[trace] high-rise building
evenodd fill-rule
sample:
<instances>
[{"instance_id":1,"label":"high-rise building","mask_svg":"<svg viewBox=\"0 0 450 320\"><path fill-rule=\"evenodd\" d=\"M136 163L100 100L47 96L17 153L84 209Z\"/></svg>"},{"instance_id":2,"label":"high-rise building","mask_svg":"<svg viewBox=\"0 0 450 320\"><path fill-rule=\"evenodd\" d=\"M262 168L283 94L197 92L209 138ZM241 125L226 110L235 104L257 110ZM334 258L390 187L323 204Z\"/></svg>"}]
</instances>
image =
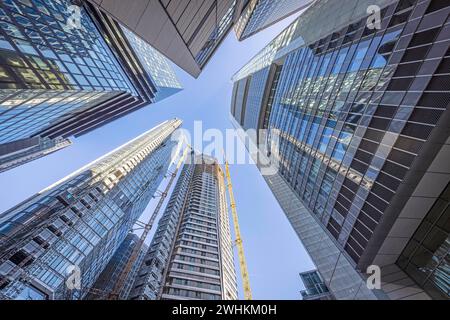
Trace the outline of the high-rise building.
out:
<instances>
[{"instance_id":1,"label":"high-rise building","mask_svg":"<svg viewBox=\"0 0 450 320\"><path fill-rule=\"evenodd\" d=\"M0 165L5 169L27 162L69 145L68 138L77 137L140 108L178 91L180 87L168 62L157 52L148 46L138 46L139 41L134 37L127 38L121 26L100 14L93 8L86 4L80 7L74 6L70 0L42 1L22 1L8 0L0 3L1 30L0 42L0 149L9 151L0 160ZM166 62L153 65L152 73L148 69L146 59L153 59ZM170 73L172 81L164 86L160 85L158 77L165 77ZM177 87L173 90L167 91L171 86Z\"/></svg>"},{"instance_id":2,"label":"high-rise building","mask_svg":"<svg viewBox=\"0 0 450 320\"><path fill-rule=\"evenodd\" d=\"M293 14L305 8L315 0L279 0L275 1L271 0L244 0L242 5L243 7L241 14L234 27L238 39L241 41L268 27Z\"/></svg>"},{"instance_id":3,"label":"high-rise building","mask_svg":"<svg viewBox=\"0 0 450 320\"><path fill-rule=\"evenodd\" d=\"M0 145L0 173L19 166L26 163L40 158L71 145L73 143L68 139L60 138L52 139L36 137L35 138L26 140L23 142L29 144L20 147L20 155L16 154L15 152L19 143L17 141ZM11 145L11 151L9 148Z\"/></svg>"},{"instance_id":4,"label":"high-rise building","mask_svg":"<svg viewBox=\"0 0 450 320\"><path fill-rule=\"evenodd\" d=\"M176 185L152 241L147 255L138 274L132 291L129 297L135 299L206 300L232 300L237 299L237 287L232 246L228 211L226 204L226 198L223 172L215 159L192 153L191 161L183 167Z\"/></svg>"},{"instance_id":5,"label":"high-rise building","mask_svg":"<svg viewBox=\"0 0 450 320\"><path fill-rule=\"evenodd\" d=\"M317 270L310 271L301 273L300 272L300 276L304 286L305 286L305 290L301 290L302 300L333 300L332 294L330 292Z\"/></svg>"},{"instance_id":6,"label":"high-rise building","mask_svg":"<svg viewBox=\"0 0 450 320\"><path fill-rule=\"evenodd\" d=\"M174 119L161 124L75 172L0 215L0 299L79 299L85 297L155 193L169 166L176 141L172 139L172 134L181 124L180 120Z\"/></svg>"},{"instance_id":7,"label":"high-rise building","mask_svg":"<svg viewBox=\"0 0 450 320\"><path fill-rule=\"evenodd\" d=\"M98 0L88 0L95 6L99 8L167 57L191 75L197 78L221 42L232 28L234 21L238 17L237 9L239 0L202 0L198 1L158 0L131 1L113 0L104 1Z\"/></svg>"},{"instance_id":8,"label":"high-rise building","mask_svg":"<svg viewBox=\"0 0 450 320\"><path fill-rule=\"evenodd\" d=\"M136 53L140 58L140 60L145 70L151 77L157 89L155 100L155 102L160 101L182 90L182 87L173 69L170 65L168 60L161 54L136 35L124 27L121 27L122 31Z\"/></svg>"},{"instance_id":9,"label":"high-rise building","mask_svg":"<svg viewBox=\"0 0 450 320\"><path fill-rule=\"evenodd\" d=\"M132 255L133 251L139 243L139 238L136 234L130 233L125 239L116 251L105 268L96 281L86 298L88 300L105 300L112 294L118 281L128 262ZM126 300L134 282L136 275L148 249L147 245L143 244L142 248L137 257L135 262L126 277L123 287L118 294L120 300Z\"/></svg>"},{"instance_id":10,"label":"high-rise building","mask_svg":"<svg viewBox=\"0 0 450 320\"><path fill-rule=\"evenodd\" d=\"M174 0L149 0L128 2L120 0L89 0L91 4L110 16L160 52L192 76L198 77L214 53L233 26L237 21L236 30L239 39L242 40L300 10L313 0L220 0L188 0L184 1Z\"/></svg>"},{"instance_id":11,"label":"high-rise building","mask_svg":"<svg viewBox=\"0 0 450 320\"><path fill-rule=\"evenodd\" d=\"M254 139L246 142L248 147L256 143L260 151L256 160L262 172L268 162L277 169L275 174L264 177L316 266L326 285L337 299L448 299L450 284L448 280L449 256L449 194L450 170L448 158L449 151L450 95L448 65L450 61L450 2L435 0L383 0L318 0L233 77L234 85L231 110L233 124L244 129L262 129ZM381 290L376 290L366 283L377 277L376 266L381 267Z\"/></svg>"}]
</instances>

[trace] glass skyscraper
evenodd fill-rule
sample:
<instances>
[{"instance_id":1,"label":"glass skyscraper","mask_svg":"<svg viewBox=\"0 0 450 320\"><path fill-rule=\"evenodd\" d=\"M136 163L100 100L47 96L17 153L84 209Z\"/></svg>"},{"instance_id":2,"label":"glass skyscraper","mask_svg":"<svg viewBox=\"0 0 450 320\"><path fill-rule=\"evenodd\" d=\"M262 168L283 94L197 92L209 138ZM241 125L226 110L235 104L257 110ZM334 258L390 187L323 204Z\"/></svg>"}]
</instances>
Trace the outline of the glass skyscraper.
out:
<instances>
[{"instance_id":1,"label":"glass skyscraper","mask_svg":"<svg viewBox=\"0 0 450 320\"><path fill-rule=\"evenodd\" d=\"M163 123L70 175L0 215L0 299L79 299L85 297L150 201L167 171L171 160L173 148L177 143L172 138L172 134L181 124L180 120L174 119ZM70 287L68 283L75 274L70 272L78 268L79 272L80 288Z\"/></svg>"},{"instance_id":2,"label":"glass skyscraper","mask_svg":"<svg viewBox=\"0 0 450 320\"><path fill-rule=\"evenodd\" d=\"M152 77L165 72L148 74L143 66L141 52L134 51L117 24L112 23L86 4L80 7L75 6L68 0L19 1L15 0L4 0L0 4L0 148L8 151L8 160L16 165L29 161L54 151L56 146L62 147L61 140L82 135L111 121L157 100L158 89ZM156 67L168 72L173 72L167 62ZM14 167L2 157L0 163L3 168ZM30 156L29 148L40 150ZM159 100L171 93L164 92ZM72 22L79 18L79 24Z\"/></svg>"},{"instance_id":3,"label":"glass skyscraper","mask_svg":"<svg viewBox=\"0 0 450 320\"><path fill-rule=\"evenodd\" d=\"M243 10L234 28L237 36L239 40L243 40L270 26L310 5L313 0L279 0L275 1L271 0L244 0L242 6Z\"/></svg>"},{"instance_id":4,"label":"glass skyscraper","mask_svg":"<svg viewBox=\"0 0 450 320\"><path fill-rule=\"evenodd\" d=\"M232 246L228 211L226 204L226 198L223 172L215 159L192 153L191 161L185 164L163 215L144 261L135 281L134 288L130 295L130 299L149 300L161 299L180 300L237 300L237 287Z\"/></svg>"},{"instance_id":5,"label":"glass skyscraper","mask_svg":"<svg viewBox=\"0 0 450 320\"><path fill-rule=\"evenodd\" d=\"M0 173L21 165L28 162L35 160L71 145L72 143L69 139L61 138L50 139L46 138L37 137L21 142L25 143L19 156L13 152L11 155L10 145L12 150L16 150L18 142L7 143L0 145Z\"/></svg>"},{"instance_id":6,"label":"glass skyscraper","mask_svg":"<svg viewBox=\"0 0 450 320\"><path fill-rule=\"evenodd\" d=\"M325 282L337 299L448 299L450 284L448 277L449 231L448 188L450 169L448 165L450 82L448 64L450 60L450 4L446 1L421 1L409 0L393 1L319 0L235 75L231 109L233 124L244 129L266 129L246 145L258 143L260 152L258 161L261 169L263 161L278 165L278 172L265 178L311 257ZM366 284L367 268L373 264L381 268L382 290L370 290ZM375 20L366 12L375 5L381 17L379 28L369 23Z\"/></svg>"},{"instance_id":7,"label":"glass skyscraper","mask_svg":"<svg viewBox=\"0 0 450 320\"><path fill-rule=\"evenodd\" d=\"M113 293L121 275L124 271L127 264L132 255L133 251L138 244L140 237L130 232L116 251L105 268L96 281L86 298L88 300L103 300L108 299L109 295ZM118 299L126 300L134 282L136 275L148 249L147 245L143 244L134 264L130 271L127 275L123 286L117 294L119 295Z\"/></svg>"},{"instance_id":8,"label":"glass skyscraper","mask_svg":"<svg viewBox=\"0 0 450 320\"><path fill-rule=\"evenodd\" d=\"M126 38L129 42L140 60L145 70L154 83L157 89L155 101L160 101L182 90L182 86L178 80L176 75L169 62L165 57L135 34L122 26L121 28Z\"/></svg>"},{"instance_id":9,"label":"glass skyscraper","mask_svg":"<svg viewBox=\"0 0 450 320\"><path fill-rule=\"evenodd\" d=\"M93 0L88 0L91 4L138 36L192 76L197 78L232 27L239 14L237 10L240 0L224 0L218 1L214 0L158 1L153 0L133 1L131 7L126 1L120 0L99 1Z\"/></svg>"},{"instance_id":10,"label":"glass skyscraper","mask_svg":"<svg viewBox=\"0 0 450 320\"><path fill-rule=\"evenodd\" d=\"M235 25L238 38L241 40L273 24L310 4L312 0L171 0L163 1L149 0L133 1L131 7L126 1L118 0L99 1L95 0L86 0L91 4L134 33L192 76L196 78L200 75L224 39Z\"/></svg>"}]
</instances>

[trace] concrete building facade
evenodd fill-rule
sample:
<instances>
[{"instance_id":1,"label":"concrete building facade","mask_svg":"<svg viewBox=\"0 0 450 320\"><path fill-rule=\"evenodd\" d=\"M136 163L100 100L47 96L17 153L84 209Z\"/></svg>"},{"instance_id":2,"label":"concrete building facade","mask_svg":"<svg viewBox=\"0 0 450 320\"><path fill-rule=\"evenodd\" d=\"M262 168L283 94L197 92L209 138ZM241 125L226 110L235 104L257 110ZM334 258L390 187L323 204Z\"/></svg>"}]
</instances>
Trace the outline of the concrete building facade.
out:
<instances>
[{"instance_id":1,"label":"concrete building facade","mask_svg":"<svg viewBox=\"0 0 450 320\"><path fill-rule=\"evenodd\" d=\"M93 4L112 17L194 77L198 77L211 56L231 29L236 18L239 0L223 0L219 1L211 0L189 1L167 0L150 0L129 2L118 0L88 0Z\"/></svg>"},{"instance_id":2,"label":"concrete building facade","mask_svg":"<svg viewBox=\"0 0 450 320\"><path fill-rule=\"evenodd\" d=\"M300 273L300 275L302 282L306 289L301 291L302 300L333 300L333 297L317 270L308 271Z\"/></svg>"},{"instance_id":3,"label":"concrete building facade","mask_svg":"<svg viewBox=\"0 0 450 320\"><path fill-rule=\"evenodd\" d=\"M238 38L242 40L252 35L309 5L312 0L279 0L275 1L267 0L201 0L197 1L189 0L184 1L174 0L149 0L128 2L119 0L88 0L95 6L123 25L191 75L197 78L221 43L234 25Z\"/></svg>"},{"instance_id":4,"label":"concrete building facade","mask_svg":"<svg viewBox=\"0 0 450 320\"><path fill-rule=\"evenodd\" d=\"M223 172L215 159L205 156L192 154L191 163L185 164L161 220L141 269L138 274L133 290L130 295L130 299L211 300L237 300L237 287L229 220L227 207Z\"/></svg>"}]
</instances>

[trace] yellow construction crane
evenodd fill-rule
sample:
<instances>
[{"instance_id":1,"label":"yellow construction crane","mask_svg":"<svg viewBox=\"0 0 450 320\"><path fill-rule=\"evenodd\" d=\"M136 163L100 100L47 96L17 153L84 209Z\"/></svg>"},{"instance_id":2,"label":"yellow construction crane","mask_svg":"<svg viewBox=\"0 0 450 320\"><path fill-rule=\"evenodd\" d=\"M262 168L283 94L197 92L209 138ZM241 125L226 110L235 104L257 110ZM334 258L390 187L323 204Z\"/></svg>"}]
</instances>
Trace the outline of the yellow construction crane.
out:
<instances>
[{"instance_id":1,"label":"yellow construction crane","mask_svg":"<svg viewBox=\"0 0 450 320\"><path fill-rule=\"evenodd\" d=\"M252 300L252 296L249 277L244 251L242 238L239 225L238 218L235 201L233 192L231 179L228 162L224 155L225 161L226 176L227 182L227 186L229 194L230 205L232 214L234 228L236 240L235 241L238 251L238 255L240 264L240 268L243 286L244 292L244 296L245 300Z\"/></svg>"},{"instance_id":2,"label":"yellow construction crane","mask_svg":"<svg viewBox=\"0 0 450 320\"><path fill-rule=\"evenodd\" d=\"M164 202L177 175L179 169L183 163L191 147L188 144L185 148L183 153L179 160L175 169L173 173L171 174L170 179L165 189L161 194L159 201L152 214L148 222L144 225L143 232L138 242L134 248L132 253L126 265L120 275L112 291L109 295L109 300L120 299L120 292L124 286L126 281L127 277L131 271L141 251L143 245L148 235L151 230L154 223Z\"/></svg>"}]
</instances>

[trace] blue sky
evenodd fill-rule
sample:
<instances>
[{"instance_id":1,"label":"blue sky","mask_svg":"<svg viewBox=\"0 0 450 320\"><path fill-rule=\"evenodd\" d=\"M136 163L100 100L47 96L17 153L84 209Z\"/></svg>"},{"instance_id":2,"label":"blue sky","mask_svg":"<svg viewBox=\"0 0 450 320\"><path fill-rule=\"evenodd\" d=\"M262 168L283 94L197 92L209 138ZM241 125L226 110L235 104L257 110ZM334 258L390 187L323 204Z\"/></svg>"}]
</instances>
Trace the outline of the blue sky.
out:
<instances>
[{"instance_id":1,"label":"blue sky","mask_svg":"<svg viewBox=\"0 0 450 320\"><path fill-rule=\"evenodd\" d=\"M0 213L67 175L165 120L176 117L183 120L183 127L191 131L195 120L203 120L203 129L214 128L222 130L232 127L229 118L229 112L232 88L231 76L236 72L293 20L291 17L242 42L238 42L232 31L225 39L198 79L194 79L176 67L177 74L184 87L183 91L163 101L135 112L74 141L71 147L7 172L0 174ZM300 299L301 282L298 273L314 267L281 209L254 165L232 165L230 169L231 173L254 299ZM146 211L147 215L156 203L152 202ZM240 283L240 275L236 256L237 275Z\"/></svg>"}]
</instances>

